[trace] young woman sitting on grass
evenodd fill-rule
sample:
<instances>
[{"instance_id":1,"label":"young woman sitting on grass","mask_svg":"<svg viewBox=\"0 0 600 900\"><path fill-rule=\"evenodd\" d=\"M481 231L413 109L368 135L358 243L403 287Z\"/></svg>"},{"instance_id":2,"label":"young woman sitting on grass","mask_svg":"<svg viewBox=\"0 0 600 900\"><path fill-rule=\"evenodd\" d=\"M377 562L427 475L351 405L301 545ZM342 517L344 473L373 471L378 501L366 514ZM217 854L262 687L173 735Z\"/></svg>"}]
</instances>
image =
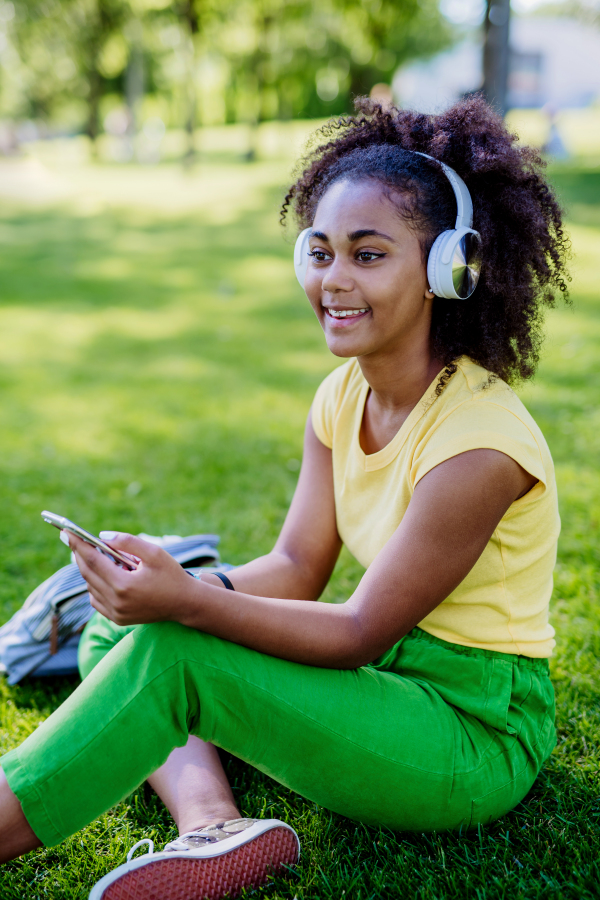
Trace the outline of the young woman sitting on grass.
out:
<instances>
[{"instance_id":1,"label":"young woman sitting on grass","mask_svg":"<svg viewBox=\"0 0 600 900\"><path fill-rule=\"evenodd\" d=\"M545 439L509 384L533 376L539 348L541 309L566 287L566 244L557 203L541 174L541 161L533 150L519 146L490 108L476 97L432 117L361 102L357 115L325 126L282 208L309 231L304 288L333 355L347 360L320 385L308 416L300 481L274 550L231 573L232 591L214 574L193 581L164 551L128 534L104 533L114 546L140 557L137 571L125 571L74 537L69 538L97 611L82 637L80 660L83 683L23 744L3 757L0 790L0 851L3 861L67 838L148 780L170 810L182 836L158 854L141 856L104 877L91 894L95 898L154 896L172 900L233 895L298 858L296 833L282 821L242 819L215 749L221 747L312 801L362 823L416 831L470 828L505 814L526 795L555 744L553 692L547 669L554 642L548 615L559 523L553 465ZM462 196L441 162L455 170L469 188L480 244L481 278L468 299L444 299L428 259L437 236L454 228ZM367 572L344 604L316 603L332 573L343 542ZM470 237L470 274L455 257L454 287L464 297L477 267L477 236Z\"/></svg>"}]
</instances>

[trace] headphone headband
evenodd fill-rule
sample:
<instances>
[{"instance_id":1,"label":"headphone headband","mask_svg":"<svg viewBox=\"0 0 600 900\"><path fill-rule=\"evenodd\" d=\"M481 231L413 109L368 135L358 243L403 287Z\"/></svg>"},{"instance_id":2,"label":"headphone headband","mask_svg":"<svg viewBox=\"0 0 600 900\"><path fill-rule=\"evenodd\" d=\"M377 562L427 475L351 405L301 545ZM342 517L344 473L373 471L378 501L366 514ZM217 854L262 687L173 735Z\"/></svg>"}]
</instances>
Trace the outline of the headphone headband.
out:
<instances>
[{"instance_id":1,"label":"headphone headband","mask_svg":"<svg viewBox=\"0 0 600 900\"><path fill-rule=\"evenodd\" d=\"M455 170L443 162L425 153L418 151L409 151L433 161L439 165L451 184L454 192L457 204L457 216L454 228L458 229L463 227L472 228L473 218L473 206L471 196L465 183Z\"/></svg>"}]
</instances>

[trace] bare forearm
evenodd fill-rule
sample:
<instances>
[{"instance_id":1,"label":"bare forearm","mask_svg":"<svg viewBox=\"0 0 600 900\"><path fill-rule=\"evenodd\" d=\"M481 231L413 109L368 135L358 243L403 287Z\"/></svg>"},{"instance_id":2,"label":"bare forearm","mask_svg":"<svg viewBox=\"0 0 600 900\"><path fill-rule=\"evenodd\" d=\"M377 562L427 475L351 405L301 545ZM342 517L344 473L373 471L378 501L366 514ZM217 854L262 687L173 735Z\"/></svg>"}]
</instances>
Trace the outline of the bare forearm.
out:
<instances>
[{"instance_id":1,"label":"bare forearm","mask_svg":"<svg viewBox=\"0 0 600 900\"><path fill-rule=\"evenodd\" d=\"M318 582L313 568L293 558L275 548L272 552L235 569L229 576L237 592L269 598L281 598L301 600L317 600L325 586ZM202 576L202 581L218 585L217 579L207 573Z\"/></svg>"},{"instance_id":2,"label":"bare forearm","mask_svg":"<svg viewBox=\"0 0 600 900\"><path fill-rule=\"evenodd\" d=\"M293 599L261 597L239 592L236 585L235 593L206 583L201 585L193 584L173 617L182 624L274 656L309 665L336 668L355 668L369 661L362 645L358 623L347 604L307 603Z\"/></svg>"}]
</instances>

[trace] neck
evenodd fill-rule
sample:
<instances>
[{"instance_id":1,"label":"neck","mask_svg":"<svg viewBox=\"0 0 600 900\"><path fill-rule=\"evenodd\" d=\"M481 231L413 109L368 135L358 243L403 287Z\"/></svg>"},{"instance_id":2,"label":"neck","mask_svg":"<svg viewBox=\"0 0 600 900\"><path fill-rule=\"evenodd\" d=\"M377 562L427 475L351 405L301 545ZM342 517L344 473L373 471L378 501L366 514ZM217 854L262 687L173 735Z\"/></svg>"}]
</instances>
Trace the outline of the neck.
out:
<instances>
[{"instance_id":1,"label":"neck","mask_svg":"<svg viewBox=\"0 0 600 900\"><path fill-rule=\"evenodd\" d=\"M399 348L357 358L362 372L371 389L372 396L379 408L391 411L401 411L415 406L435 377L443 367L441 362L432 355L429 343L429 338L427 334L423 339L411 342Z\"/></svg>"}]
</instances>

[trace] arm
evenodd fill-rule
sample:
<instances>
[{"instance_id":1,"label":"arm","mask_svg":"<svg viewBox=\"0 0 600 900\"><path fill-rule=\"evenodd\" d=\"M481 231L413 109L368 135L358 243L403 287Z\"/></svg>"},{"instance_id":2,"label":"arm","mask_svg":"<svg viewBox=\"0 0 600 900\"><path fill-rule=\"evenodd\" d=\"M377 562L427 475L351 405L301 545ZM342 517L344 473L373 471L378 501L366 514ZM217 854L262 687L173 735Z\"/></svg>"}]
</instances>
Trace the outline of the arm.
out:
<instances>
[{"instance_id":1,"label":"arm","mask_svg":"<svg viewBox=\"0 0 600 900\"><path fill-rule=\"evenodd\" d=\"M342 605L312 603L230 592L192 580L158 547L142 552L136 538L126 538L118 545L141 556L144 563L135 574L123 571L85 545L76 544L79 563L88 582L95 607L119 624L169 619L284 659L325 667L354 668L373 660L396 642L452 592L473 567L510 504L532 487L536 480L509 457L494 450L473 450L443 462L420 480L401 524L371 565L353 595Z\"/></svg>"},{"instance_id":2,"label":"arm","mask_svg":"<svg viewBox=\"0 0 600 900\"><path fill-rule=\"evenodd\" d=\"M336 525L331 451L318 440L313 430L309 413L305 431L302 467L292 502L276 544L270 553L236 569L230 576L236 591L259 596L303 600L317 600L328 582L340 552L341 544ZM202 581L222 588L222 583L214 575L203 574Z\"/></svg>"}]
</instances>

